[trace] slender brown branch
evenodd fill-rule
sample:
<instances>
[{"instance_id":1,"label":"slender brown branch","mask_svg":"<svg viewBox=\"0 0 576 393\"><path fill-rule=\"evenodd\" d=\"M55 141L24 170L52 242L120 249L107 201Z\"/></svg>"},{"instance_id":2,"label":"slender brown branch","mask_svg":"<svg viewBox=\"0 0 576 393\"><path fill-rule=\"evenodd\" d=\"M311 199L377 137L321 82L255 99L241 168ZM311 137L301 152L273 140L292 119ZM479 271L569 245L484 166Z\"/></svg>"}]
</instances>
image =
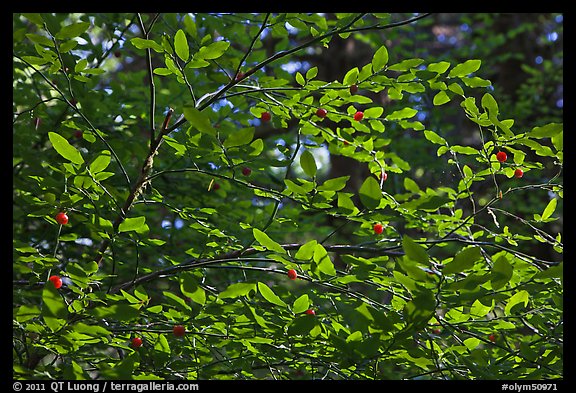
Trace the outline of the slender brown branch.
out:
<instances>
[{"instance_id":1,"label":"slender brown branch","mask_svg":"<svg viewBox=\"0 0 576 393\"><path fill-rule=\"evenodd\" d=\"M150 101L149 117L150 119L150 144L152 144L155 139L155 88L152 65L151 54L151 49L146 47L145 53L146 57L147 71L149 79ZM149 39L150 30L146 28L139 12L137 15L139 23L145 39ZM152 27L159 14L156 14L150 25L150 29Z\"/></svg>"}]
</instances>

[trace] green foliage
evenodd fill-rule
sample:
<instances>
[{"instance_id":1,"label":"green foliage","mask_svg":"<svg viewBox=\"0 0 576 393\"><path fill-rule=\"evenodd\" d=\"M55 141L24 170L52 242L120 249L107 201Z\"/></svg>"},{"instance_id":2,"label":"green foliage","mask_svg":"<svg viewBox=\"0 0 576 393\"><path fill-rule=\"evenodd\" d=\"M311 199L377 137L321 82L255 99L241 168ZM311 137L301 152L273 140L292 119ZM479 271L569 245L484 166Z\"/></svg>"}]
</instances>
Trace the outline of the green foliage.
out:
<instances>
[{"instance_id":1,"label":"green foliage","mask_svg":"<svg viewBox=\"0 0 576 393\"><path fill-rule=\"evenodd\" d=\"M280 13L274 14L13 14L13 374L18 379L555 379L563 378L563 183L563 120L551 112L545 122L522 117L487 76L491 56L453 56L404 51L412 35L397 33L431 23L429 15ZM333 78L320 60L335 62L325 54L340 41L367 47L363 57L354 58ZM68 225L59 225L54 218L62 210L70 217ZM64 285L57 290L48 279L52 275L62 276ZM185 337L176 337L171 330L176 324L186 327ZM509 158L502 164L496 159L497 151L506 151ZM133 337L143 338L140 349L129 345ZM259 120L263 111L273 114L269 123ZM287 278L289 268L298 271L297 280ZM324 119L315 114L320 106L328 112ZM525 171L522 179L513 176L517 167ZM365 114L361 122L353 119L359 109ZM374 234L374 224L381 223L384 232Z\"/></svg>"}]
</instances>

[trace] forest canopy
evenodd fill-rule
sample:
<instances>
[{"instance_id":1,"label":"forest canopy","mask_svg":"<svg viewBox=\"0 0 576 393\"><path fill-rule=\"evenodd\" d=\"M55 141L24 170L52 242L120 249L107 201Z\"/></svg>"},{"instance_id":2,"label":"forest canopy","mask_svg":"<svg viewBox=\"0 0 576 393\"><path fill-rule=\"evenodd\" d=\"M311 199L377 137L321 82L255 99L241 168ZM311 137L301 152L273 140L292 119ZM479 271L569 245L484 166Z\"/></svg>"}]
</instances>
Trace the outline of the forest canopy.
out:
<instances>
[{"instance_id":1,"label":"forest canopy","mask_svg":"<svg viewBox=\"0 0 576 393\"><path fill-rule=\"evenodd\" d=\"M549 13L13 13L13 375L15 379L332 380L397 380L563 379L563 14Z\"/></svg>"}]
</instances>

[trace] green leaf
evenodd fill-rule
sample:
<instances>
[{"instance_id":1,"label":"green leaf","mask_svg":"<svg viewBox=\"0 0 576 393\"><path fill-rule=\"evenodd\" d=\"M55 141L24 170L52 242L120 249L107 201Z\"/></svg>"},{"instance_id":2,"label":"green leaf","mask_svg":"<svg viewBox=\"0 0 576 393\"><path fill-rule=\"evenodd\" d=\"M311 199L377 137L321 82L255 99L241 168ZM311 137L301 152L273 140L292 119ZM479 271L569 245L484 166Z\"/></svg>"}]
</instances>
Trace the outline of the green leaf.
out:
<instances>
[{"instance_id":1,"label":"green leaf","mask_svg":"<svg viewBox=\"0 0 576 393\"><path fill-rule=\"evenodd\" d=\"M248 296L251 291L256 291L257 285L253 283L245 283L242 282L238 283L234 283L230 285L223 291L217 297L221 299L230 298L236 298L242 296Z\"/></svg>"},{"instance_id":2,"label":"green leaf","mask_svg":"<svg viewBox=\"0 0 576 393\"><path fill-rule=\"evenodd\" d=\"M512 277L513 273L513 266L509 263L507 258L503 255L500 255L494 262L492 267L490 279L492 289L497 290L505 286L509 282Z\"/></svg>"},{"instance_id":3,"label":"green leaf","mask_svg":"<svg viewBox=\"0 0 576 393\"><path fill-rule=\"evenodd\" d=\"M58 39L63 40L74 38L79 36L85 32L90 26L90 22L80 22L74 23L61 27L63 28L54 36Z\"/></svg>"},{"instance_id":4,"label":"green leaf","mask_svg":"<svg viewBox=\"0 0 576 393\"><path fill-rule=\"evenodd\" d=\"M480 341L478 338L474 337L472 337L465 339L463 342L467 349L471 351L478 347L480 345Z\"/></svg>"},{"instance_id":5,"label":"green leaf","mask_svg":"<svg viewBox=\"0 0 576 393\"><path fill-rule=\"evenodd\" d=\"M433 292L427 289L417 289L413 291L413 299L406 304L403 310L403 312L408 323L413 324L418 329L428 321L433 315L434 310L436 306L436 303Z\"/></svg>"},{"instance_id":6,"label":"green leaf","mask_svg":"<svg viewBox=\"0 0 576 393\"><path fill-rule=\"evenodd\" d=\"M57 331L66 324L68 316L67 306L58 289L49 283L44 286L42 293L42 309L41 314L46 324L50 329L53 332Z\"/></svg>"},{"instance_id":7,"label":"green leaf","mask_svg":"<svg viewBox=\"0 0 576 393\"><path fill-rule=\"evenodd\" d=\"M138 37L130 39L131 44L138 49L147 49L149 48L154 50L155 52L160 53L164 52L163 46L153 40L138 38L140 37Z\"/></svg>"},{"instance_id":8,"label":"green leaf","mask_svg":"<svg viewBox=\"0 0 576 393\"><path fill-rule=\"evenodd\" d=\"M382 107L373 107L366 109L364 112L364 118L379 118L382 114L384 110Z\"/></svg>"},{"instance_id":9,"label":"green leaf","mask_svg":"<svg viewBox=\"0 0 576 393\"><path fill-rule=\"evenodd\" d=\"M229 47L230 43L226 41L219 41L211 43L207 46L202 46L198 52L194 56L195 59L204 60L216 59L222 56Z\"/></svg>"},{"instance_id":10,"label":"green leaf","mask_svg":"<svg viewBox=\"0 0 576 393\"><path fill-rule=\"evenodd\" d=\"M481 60L468 60L463 63L456 65L447 76L451 78L456 77L464 77L476 71L480 68L481 64Z\"/></svg>"},{"instance_id":11,"label":"green leaf","mask_svg":"<svg viewBox=\"0 0 576 393\"><path fill-rule=\"evenodd\" d=\"M40 13L22 13L22 17L23 16L33 23L38 25L41 26L44 24L44 21Z\"/></svg>"},{"instance_id":12,"label":"green leaf","mask_svg":"<svg viewBox=\"0 0 576 393\"><path fill-rule=\"evenodd\" d=\"M266 322L263 317L259 316L254 307L248 305L247 307L250 312L251 318L254 321L260 326L267 329Z\"/></svg>"},{"instance_id":13,"label":"green leaf","mask_svg":"<svg viewBox=\"0 0 576 393\"><path fill-rule=\"evenodd\" d=\"M203 288L199 286L197 278L192 273L188 272L184 272L180 274L180 288L183 295L186 296L196 303L202 305L204 305L206 301L206 296L205 292Z\"/></svg>"},{"instance_id":14,"label":"green leaf","mask_svg":"<svg viewBox=\"0 0 576 393\"><path fill-rule=\"evenodd\" d=\"M60 46L60 51L61 53L65 53L70 51L75 48L77 44L78 46L78 41L71 40L69 41L64 41ZM106 72L102 69L98 68L93 68L95 69L83 71L86 72L91 71L89 72L94 73L97 71Z\"/></svg>"},{"instance_id":15,"label":"green leaf","mask_svg":"<svg viewBox=\"0 0 576 393\"><path fill-rule=\"evenodd\" d=\"M110 163L111 159L111 152L107 150L103 150L100 155L96 157L90 165L89 168L91 173L94 174L98 173L102 171L107 168Z\"/></svg>"},{"instance_id":16,"label":"green leaf","mask_svg":"<svg viewBox=\"0 0 576 393\"><path fill-rule=\"evenodd\" d=\"M185 68L187 69L191 69L202 68L206 67L210 65L210 63L202 59L193 59L187 63Z\"/></svg>"},{"instance_id":17,"label":"green leaf","mask_svg":"<svg viewBox=\"0 0 576 393\"><path fill-rule=\"evenodd\" d=\"M154 350L155 350L162 353L170 354L171 352L168 340L166 339L165 335L159 335L157 340L154 345Z\"/></svg>"},{"instance_id":18,"label":"green leaf","mask_svg":"<svg viewBox=\"0 0 576 393\"><path fill-rule=\"evenodd\" d=\"M329 256L326 249L320 244L316 244L314 251L313 259L316 265L316 268L321 272L332 276L336 275L336 271L334 265Z\"/></svg>"},{"instance_id":19,"label":"green leaf","mask_svg":"<svg viewBox=\"0 0 576 393\"><path fill-rule=\"evenodd\" d=\"M311 80L317 76L318 72L318 67L314 66L315 67L311 67L306 73L306 78L307 80Z\"/></svg>"},{"instance_id":20,"label":"green leaf","mask_svg":"<svg viewBox=\"0 0 576 393\"><path fill-rule=\"evenodd\" d=\"M345 75L343 79L343 84L346 85L351 85L356 83L358 78L359 72L359 71L358 67L353 67L355 68L350 69Z\"/></svg>"},{"instance_id":21,"label":"green leaf","mask_svg":"<svg viewBox=\"0 0 576 393\"><path fill-rule=\"evenodd\" d=\"M551 278L559 278L563 279L563 263L560 263L560 264L556 266L552 266L544 270L537 272L533 277L538 280L548 280Z\"/></svg>"},{"instance_id":22,"label":"green leaf","mask_svg":"<svg viewBox=\"0 0 576 393\"><path fill-rule=\"evenodd\" d=\"M468 77L461 77L462 82L463 82L466 86L474 88L481 87L486 87L491 86L491 82L488 80L486 80L476 76L470 78Z\"/></svg>"},{"instance_id":23,"label":"green leaf","mask_svg":"<svg viewBox=\"0 0 576 393\"><path fill-rule=\"evenodd\" d=\"M253 234L255 239L263 246L268 250L277 252L282 254L286 254L286 250L283 249L280 244L271 239L266 233L256 228L253 228Z\"/></svg>"},{"instance_id":24,"label":"green leaf","mask_svg":"<svg viewBox=\"0 0 576 393\"><path fill-rule=\"evenodd\" d=\"M147 229L146 220L146 216L139 216L141 217L127 218L119 225L118 230L120 232L124 232L133 231L140 232Z\"/></svg>"},{"instance_id":25,"label":"green leaf","mask_svg":"<svg viewBox=\"0 0 576 393\"><path fill-rule=\"evenodd\" d=\"M359 190L359 194L360 200L364 206L370 210L376 209L379 205L382 198L382 191L378 182L373 176L369 176L363 183Z\"/></svg>"},{"instance_id":26,"label":"green leaf","mask_svg":"<svg viewBox=\"0 0 576 393\"><path fill-rule=\"evenodd\" d=\"M408 177L406 177L403 182L404 188L408 191L413 193L418 194L420 193L420 189L417 183L412 179Z\"/></svg>"},{"instance_id":27,"label":"green leaf","mask_svg":"<svg viewBox=\"0 0 576 393\"><path fill-rule=\"evenodd\" d=\"M450 150L456 153L467 155L476 155L478 154L478 150L472 147L468 146L463 146L455 145L450 147Z\"/></svg>"},{"instance_id":28,"label":"green leaf","mask_svg":"<svg viewBox=\"0 0 576 393\"><path fill-rule=\"evenodd\" d=\"M461 86L457 83L453 83L448 86L448 90L449 90L461 96L464 96L464 92Z\"/></svg>"},{"instance_id":29,"label":"green leaf","mask_svg":"<svg viewBox=\"0 0 576 393\"><path fill-rule=\"evenodd\" d=\"M295 80L299 85L303 86L307 83L306 82L303 76L300 72L296 72Z\"/></svg>"},{"instance_id":30,"label":"green leaf","mask_svg":"<svg viewBox=\"0 0 576 393\"><path fill-rule=\"evenodd\" d=\"M441 74L447 71L450 66L450 62L442 61L437 63L432 63L428 65L427 70L430 71L434 72L438 74Z\"/></svg>"},{"instance_id":31,"label":"green leaf","mask_svg":"<svg viewBox=\"0 0 576 393\"><path fill-rule=\"evenodd\" d=\"M76 64L74 68L74 72L78 73L82 71L87 67L88 63L87 59L80 59Z\"/></svg>"},{"instance_id":32,"label":"green leaf","mask_svg":"<svg viewBox=\"0 0 576 393\"><path fill-rule=\"evenodd\" d=\"M452 199L448 197L444 196L432 195L434 196L419 198L423 201L417 205L417 208L421 210L436 210L440 207L452 201Z\"/></svg>"},{"instance_id":33,"label":"green leaf","mask_svg":"<svg viewBox=\"0 0 576 393\"><path fill-rule=\"evenodd\" d=\"M496 101L492 95L488 93L485 93L482 98L481 100L481 104L484 109L488 112L489 116L492 116L497 117L499 113L499 110L498 105Z\"/></svg>"},{"instance_id":34,"label":"green leaf","mask_svg":"<svg viewBox=\"0 0 576 393\"><path fill-rule=\"evenodd\" d=\"M273 291L273 290L264 283L262 282L257 282L258 290L263 297L269 302L276 305L283 307L287 307L287 304L280 299Z\"/></svg>"},{"instance_id":35,"label":"green leaf","mask_svg":"<svg viewBox=\"0 0 576 393\"><path fill-rule=\"evenodd\" d=\"M433 143L441 145L446 145L446 141L443 137L439 136L436 132L428 130L425 130L424 133L426 139Z\"/></svg>"},{"instance_id":36,"label":"green leaf","mask_svg":"<svg viewBox=\"0 0 576 393\"><path fill-rule=\"evenodd\" d=\"M413 58L411 59L407 59L388 67L388 70L393 71L406 71L421 64L425 60L418 58Z\"/></svg>"},{"instance_id":37,"label":"green leaf","mask_svg":"<svg viewBox=\"0 0 576 393\"><path fill-rule=\"evenodd\" d=\"M183 61L186 62L189 58L189 48L188 43L185 32L181 29L179 29L174 36L174 47L176 55Z\"/></svg>"},{"instance_id":38,"label":"green leaf","mask_svg":"<svg viewBox=\"0 0 576 393\"><path fill-rule=\"evenodd\" d=\"M316 163L314 157L310 151L308 150L304 150L301 155L300 158L300 164L303 170L308 176L313 177L315 176L317 172L317 168Z\"/></svg>"},{"instance_id":39,"label":"green leaf","mask_svg":"<svg viewBox=\"0 0 576 393\"><path fill-rule=\"evenodd\" d=\"M533 138L540 138L553 137L559 134L563 131L563 123L550 123L540 127L534 127L527 135Z\"/></svg>"},{"instance_id":40,"label":"green leaf","mask_svg":"<svg viewBox=\"0 0 576 393\"><path fill-rule=\"evenodd\" d=\"M547 219L553 214L556 209L557 203L557 199L555 198L553 198L547 205L542 214L542 220L546 220Z\"/></svg>"},{"instance_id":41,"label":"green leaf","mask_svg":"<svg viewBox=\"0 0 576 393\"><path fill-rule=\"evenodd\" d=\"M425 248L421 245L415 242L413 239L406 235L404 235L402 241L402 247L406 255L412 260L425 265L428 265L429 261L429 257Z\"/></svg>"},{"instance_id":42,"label":"green leaf","mask_svg":"<svg viewBox=\"0 0 576 393\"><path fill-rule=\"evenodd\" d=\"M409 277L417 281L424 281L427 277L427 273L414 261L410 257L405 256L397 259L397 263L408 276Z\"/></svg>"},{"instance_id":43,"label":"green leaf","mask_svg":"<svg viewBox=\"0 0 576 393\"><path fill-rule=\"evenodd\" d=\"M418 112L416 109L411 108L407 107L400 110L395 111L388 115L385 119L389 121L396 120L411 118L415 116Z\"/></svg>"},{"instance_id":44,"label":"green leaf","mask_svg":"<svg viewBox=\"0 0 576 393\"><path fill-rule=\"evenodd\" d=\"M509 298L504 310L506 315L511 315L511 311L513 307L519 304L524 303L524 307L526 307L528 303L529 299L529 293L525 290L521 290L519 291Z\"/></svg>"},{"instance_id":45,"label":"green leaf","mask_svg":"<svg viewBox=\"0 0 576 393\"><path fill-rule=\"evenodd\" d=\"M83 369L81 365L72 360L71 364L64 366L63 373L63 378L67 380L85 380L90 379L89 374Z\"/></svg>"},{"instance_id":46,"label":"green leaf","mask_svg":"<svg viewBox=\"0 0 576 393\"><path fill-rule=\"evenodd\" d=\"M305 195L309 192L306 189L289 179L284 179L284 182L289 190L293 193L299 195Z\"/></svg>"},{"instance_id":47,"label":"green leaf","mask_svg":"<svg viewBox=\"0 0 576 393\"><path fill-rule=\"evenodd\" d=\"M264 144L262 139L259 138L255 140L250 144L250 148L253 150L249 153L247 153L251 156L258 156L262 152L264 148Z\"/></svg>"},{"instance_id":48,"label":"green leaf","mask_svg":"<svg viewBox=\"0 0 576 393\"><path fill-rule=\"evenodd\" d=\"M191 126L197 129L202 133L214 136L216 135L216 131L213 127L209 118L208 115L200 111L191 105L184 105L183 110L184 115L187 120Z\"/></svg>"},{"instance_id":49,"label":"green leaf","mask_svg":"<svg viewBox=\"0 0 576 393\"><path fill-rule=\"evenodd\" d=\"M110 306L105 306L97 307L87 312L91 315L101 319L107 318L111 318L116 319L119 321L127 321L132 320L136 318L140 315L140 311L138 305L120 304L114 304Z\"/></svg>"},{"instance_id":50,"label":"green leaf","mask_svg":"<svg viewBox=\"0 0 576 393\"><path fill-rule=\"evenodd\" d=\"M338 194L337 205L340 212L341 210L344 214L348 215L351 215L358 211L357 210L357 209L349 195L349 194L344 193L340 192Z\"/></svg>"},{"instance_id":51,"label":"green leaf","mask_svg":"<svg viewBox=\"0 0 576 393\"><path fill-rule=\"evenodd\" d=\"M194 38L198 38L197 28L194 19L188 14L186 14L183 21L186 31L190 36Z\"/></svg>"},{"instance_id":52,"label":"green leaf","mask_svg":"<svg viewBox=\"0 0 576 393\"><path fill-rule=\"evenodd\" d=\"M475 246L470 246L472 247L465 248L456 254L452 262L447 264L442 271L445 275L449 274L458 273L473 267L476 261L482 258L480 248Z\"/></svg>"},{"instance_id":53,"label":"green leaf","mask_svg":"<svg viewBox=\"0 0 576 393\"><path fill-rule=\"evenodd\" d=\"M439 106L444 104L450 101L451 99L447 93L445 92L447 91L440 91L435 95L433 99L433 103L435 106Z\"/></svg>"},{"instance_id":54,"label":"green leaf","mask_svg":"<svg viewBox=\"0 0 576 393\"><path fill-rule=\"evenodd\" d=\"M388 62L389 57L388 54L387 48L383 45L376 51L373 57L372 62L372 69L374 73L378 72L384 68Z\"/></svg>"},{"instance_id":55,"label":"green leaf","mask_svg":"<svg viewBox=\"0 0 576 393\"><path fill-rule=\"evenodd\" d=\"M165 140L166 144L175 149L176 151L175 155L179 157L185 155L183 154L187 151L186 146L182 144L173 138L170 137L166 135L163 135L163 139Z\"/></svg>"},{"instance_id":56,"label":"green leaf","mask_svg":"<svg viewBox=\"0 0 576 393\"><path fill-rule=\"evenodd\" d=\"M16 316L16 320L19 322L24 322L37 317L40 315L41 311L38 306L34 305L23 305L17 308Z\"/></svg>"},{"instance_id":57,"label":"green leaf","mask_svg":"<svg viewBox=\"0 0 576 393\"><path fill-rule=\"evenodd\" d=\"M339 177L326 180L324 183L317 188L320 191L338 191L342 189L346 186L347 181L349 180L350 176L341 176L343 177Z\"/></svg>"},{"instance_id":58,"label":"green leaf","mask_svg":"<svg viewBox=\"0 0 576 393\"><path fill-rule=\"evenodd\" d=\"M298 250L295 255L295 258L299 260L307 261L311 260L314 255L316 245L318 244L316 240L311 240L306 243L300 246Z\"/></svg>"},{"instance_id":59,"label":"green leaf","mask_svg":"<svg viewBox=\"0 0 576 393\"><path fill-rule=\"evenodd\" d=\"M253 136L254 138L255 128L253 127L244 127L232 132L226 139L223 144L225 148L236 147L246 145L252 142Z\"/></svg>"},{"instance_id":60,"label":"green leaf","mask_svg":"<svg viewBox=\"0 0 576 393\"><path fill-rule=\"evenodd\" d=\"M290 336L306 335L310 333L314 327L318 324L317 318L312 317L308 315L303 315L294 319L289 325L287 329L287 334Z\"/></svg>"},{"instance_id":61,"label":"green leaf","mask_svg":"<svg viewBox=\"0 0 576 393\"><path fill-rule=\"evenodd\" d=\"M307 294L303 294L295 300L292 306L292 311L296 314L301 313L305 311L309 308L310 304L309 298Z\"/></svg>"},{"instance_id":62,"label":"green leaf","mask_svg":"<svg viewBox=\"0 0 576 393\"><path fill-rule=\"evenodd\" d=\"M492 310L493 306L494 300L492 300L492 304L488 306L482 304L477 298L472 305L470 311L470 315L474 318L482 318L484 317Z\"/></svg>"},{"instance_id":63,"label":"green leaf","mask_svg":"<svg viewBox=\"0 0 576 393\"><path fill-rule=\"evenodd\" d=\"M49 132L48 134L50 142L51 142L55 150L64 158L70 161L75 164L80 164L84 163L84 159L78 150L68 142L65 138L58 134L53 132Z\"/></svg>"}]
</instances>

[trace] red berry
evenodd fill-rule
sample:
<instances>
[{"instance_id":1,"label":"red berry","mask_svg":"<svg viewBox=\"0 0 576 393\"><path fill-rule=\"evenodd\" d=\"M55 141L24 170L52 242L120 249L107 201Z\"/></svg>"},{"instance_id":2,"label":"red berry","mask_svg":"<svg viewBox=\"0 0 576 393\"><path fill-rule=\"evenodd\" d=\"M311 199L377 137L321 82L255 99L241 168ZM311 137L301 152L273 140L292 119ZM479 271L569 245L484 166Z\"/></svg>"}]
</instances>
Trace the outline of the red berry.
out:
<instances>
[{"instance_id":1,"label":"red berry","mask_svg":"<svg viewBox=\"0 0 576 393\"><path fill-rule=\"evenodd\" d=\"M316 115L321 118L325 118L327 114L327 110L323 109L324 108L320 108L316 111Z\"/></svg>"},{"instance_id":2,"label":"red berry","mask_svg":"<svg viewBox=\"0 0 576 393\"><path fill-rule=\"evenodd\" d=\"M379 223L374 225L373 229L376 235L377 234L381 234L383 231L383 225Z\"/></svg>"},{"instance_id":3,"label":"red berry","mask_svg":"<svg viewBox=\"0 0 576 393\"><path fill-rule=\"evenodd\" d=\"M63 213L65 212L61 212L57 214L55 218L57 222L61 225L65 225L67 224L69 220L67 214Z\"/></svg>"},{"instance_id":4,"label":"red berry","mask_svg":"<svg viewBox=\"0 0 576 393\"><path fill-rule=\"evenodd\" d=\"M518 168L517 168L514 173L514 176L517 178L522 178L524 173L522 169Z\"/></svg>"},{"instance_id":5,"label":"red berry","mask_svg":"<svg viewBox=\"0 0 576 393\"><path fill-rule=\"evenodd\" d=\"M212 188L215 191L219 189L220 189L220 187L219 183L213 183Z\"/></svg>"},{"instance_id":6,"label":"red berry","mask_svg":"<svg viewBox=\"0 0 576 393\"><path fill-rule=\"evenodd\" d=\"M298 276L296 270L292 269L288 270L287 274L288 276L291 280L295 280L297 277Z\"/></svg>"},{"instance_id":7,"label":"red berry","mask_svg":"<svg viewBox=\"0 0 576 393\"><path fill-rule=\"evenodd\" d=\"M120 58L122 54L121 55L121 51L116 51L115 50L114 55L116 58Z\"/></svg>"},{"instance_id":8,"label":"red berry","mask_svg":"<svg viewBox=\"0 0 576 393\"><path fill-rule=\"evenodd\" d=\"M49 281L51 281L56 289L59 289L62 285L62 280L59 276L55 275L53 275L49 277Z\"/></svg>"},{"instance_id":9,"label":"red berry","mask_svg":"<svg viewBox=\"0 0 576 393\"><path fill-rule=\"evenodd\" d=\"M359 111L357 111L354 115L354 120L358 121L362 120L364 115L363 112Z\"/></svg>"},{"instance_id":10,"label":"red berry","mask_svg":"<svg viewBox=\"0 0 576 393\"><path fill-rule=\"evenodd\" d=\"M387 172L383 171L380 174L380 178L384 180L382 181L386 181L388 176Z\"/></svg>"},{"instance_id":11,"label":"red berry","mask_svg":"<svg viewBox=\"0 0 576 393\"><path fill-rule=\"evenodd\" d=\"M186 331L185 327L181 325L175 325L173 328L173 334L177 337L183 337Z\"/></svg>"},{"instance_id":12,"label":"red berry","mask_svg":"<svg viewBox=\"0 0 576 393\"><path fill-rule=\"evenodd\" d=\"M441 329L437 328L438 329L434 329L433 332L433 333L437 335L441 334Z\"/></svg>"},{"instance_id":13,"label":"red berry","mask_svg":"<svg viewBox=\"0 0 576 393\"><path fill-rule=\"evenodd\" d=\"M313 309L309 309L304 312L308 315L315 315L315 311Z\"/></svg>"},{"instance_id":14,"label":"red berry","mask_svg":"<svg viewBox=\"0 0 576 393\"><path fill-rule=\"evenodd\" d=\"M249 167L246 167L242 168L242 174L245 176L250 176L251 172L251 169Z\"/></svg>"},{"instance_id":15,"label":"red berry","mask_svg":"<svg viewBox=\"0 0 576 393\"><path fill-rule=\"evenodd\" d=\"M349 89L351 94L353 95L354 94L358 91L358 86L356 84L352 84L354 85L351 85Z\"/></svg>"},{"instance_id":16,"label":"red berry","mask_svg":"<svg viewBox=\"0 0 576 393\"><path fill-rule=\"evenodd\" d=\"M271 120L271 114L268 112L263 112L261 115L260 119L265 122L267 122Z\"/></svg>"},{"instance_id":17,"label":"red berry","mask_svg":"<svg viewBox=\"0 0 576 393\"><path fill-rule=\"evenodd\" d=\"M501 162L501 163L506 161L507 159L507 154L505 152L501 151L499 151L496 155L498 161Z\"/></svg>"},{"instance_id":18,"label":"red berry","mask_svg":"<svg viewBox=\"0 0 576 393\"><path fill-rule=\"evenodd\" d=\"M136 337L132 339L131 344L133 348L139 348L142 344L143 342L141 338L137 337Z\"/></svg>"},{"instance_id":19,"label":"red berry","mask_svg":"<svg viewBox=\"0 0 576 393\"><path fill-rule=\"evenodd\" d=\"M74 134L74 135L77 139L81 139L83 136L83 132L80 130L76 130Z\"/></svg>"},{"instance_id":20,"label":"red berry","mask_svg":"<svg viewBox=\"0 0 576 393\"><path fill-rule=\"evenodd\" d=\"M490 334L489 337L488 337L491 342L496 342L497 336L494 334Z\"/></svg>"}]
</instances>

